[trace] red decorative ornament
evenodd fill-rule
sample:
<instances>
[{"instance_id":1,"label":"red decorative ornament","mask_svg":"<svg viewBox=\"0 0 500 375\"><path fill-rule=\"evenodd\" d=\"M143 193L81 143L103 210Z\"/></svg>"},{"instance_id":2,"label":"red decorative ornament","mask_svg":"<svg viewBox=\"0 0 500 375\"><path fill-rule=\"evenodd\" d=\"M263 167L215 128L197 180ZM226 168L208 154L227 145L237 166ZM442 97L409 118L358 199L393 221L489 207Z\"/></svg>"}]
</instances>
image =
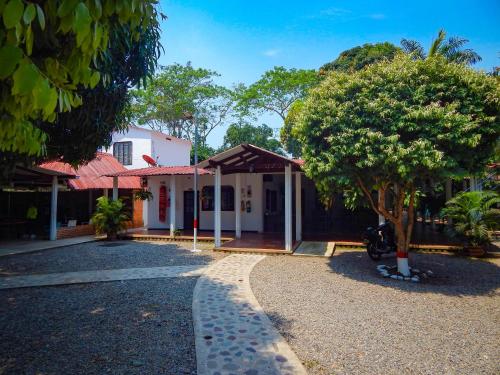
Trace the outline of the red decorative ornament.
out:
<instances>
[{"instance_id":1,"label":"red decorative ornament","mask_svg":"<svg viewBox=\"0 0 500 375\"><path fill-rule=\"evenodd\" d=\"M167 200L167 192L166 188L163 184L160 188L159 195L159 219L161 222L165 222L166 220Z\"/></svg>"}]
</instances>

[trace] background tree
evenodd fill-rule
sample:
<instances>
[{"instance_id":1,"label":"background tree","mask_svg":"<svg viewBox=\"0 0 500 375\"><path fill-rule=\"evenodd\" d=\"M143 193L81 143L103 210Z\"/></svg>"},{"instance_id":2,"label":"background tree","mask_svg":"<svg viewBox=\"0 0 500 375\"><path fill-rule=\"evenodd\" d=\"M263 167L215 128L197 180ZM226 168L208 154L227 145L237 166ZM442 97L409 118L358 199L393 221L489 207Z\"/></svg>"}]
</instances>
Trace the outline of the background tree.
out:
<instances>
[{"instance_id":1,"label":"background tree","mask_svg":"<svg viewBox=\"0 0 500 375\"><path fill-rule=\"evenodd\" d=\"M348 73L332 72L310 95L305 102L300 121L299 133L303 148L306 174L313 180L324 198L343 190L352 199L363 195L375 212L383 216L394 225L397 239L398 271L405 276L409 274L407 256L413 228L416 190L427 180L442 181L451 176L474 174L483 168L493 153L499 134L500 93L497 79L459 64L450 64L441 56L433 56L423 60L414 60L409 55L397 55L394 60L371 65L360 71ZM393 197L392 211L386 207L385 195L386 191ZM379 201L371 194L376 190L383 192Z\"/></svg>"},{"instance_id":2,"label":"background tree","mask_svg":"<svg viewBox=\"0 0 500 375\"><path fill-rule=\"evenodd\" d=\"M1 120L0 135L0 151L10 153L41 156L45 155L46 148L48 123L59 125L65 121L57 123L59 115L81 106L86 95L101 82L105 88L112 83L112 72L102 67L111 62L112 54L108 53L111 41L118 41L118 36L126 38L118 45L123 46L128 43L127 50L149 32L149 37L155 38L150 29L157 30L156 0L137 2L133 0L124 0L119 2L92 0L57 0L44 2L34 1L10 0L0 2L0 13L3 21L0 27L0 116ZM52 133L61 134L63 130Z\"/></svg>"},{"instance_id":3,"label":"background tree","mask_svg":"<svg viewBox=\"0 0 500 375\"><path fill-rule=\"evenodd\" d=\"M284 121L289 109L293 102L306 96L310 88L316 85L319 81L319 76L315 70L293 69L288 69L278 66L270 70L265 72L259 80L248 87L240 87L238 98L238 106L241 111L246 114L250 111L255 111L259 113L267 112L276 114Z\"/></svg>"},{"instance_id":4,"label":"background tree","mask_svg":"<svg viewBox=\"0 0 500 375\"><path fill-rule=\"evenodd\" d=\"M265 124L259 126L253 125L240 119L237 123L230 124L224 137L223 145L220 151L222 151L246 143L252 144L270 151L281 154L284 154L279 141L273 137L273 129Z\"/></svg>"},{"instance_id":5,"label":"background tree","mask_svg":"<svg viewBox=\"0 0 500 375\"><path fill-rule=\"evenodd\" d=\"M296 100L290 108L286 118L285 119L284 124L280 130L280 139L283 146L286 151L294 157L297 158L301 157L301 145L298 139L297 128L299 124L300 116L302 110L304 105L304 100Z\"/></svg>"},{"instance_id":6,"label":"background tree","mask_svg":"<svg viewBox=\"0 0 500 375\"><path fill-rule=\"evenodd\" d=\"M214 71L201 68L193 68L191 63L185 65L175 64L164 67L160 72L151 79L145 89L134 90L132 93L134 100L128 111L130 119L141 125L147 125L156 130L169 133L174 136L191 140L195 139L193 122L185 119L185 112L192 113L199 128L199 138L201 145L205 145L207 136L216 128L222 125L231 114L234 100L231 90L216 84L215 79L220 75Z\"/></svg>"},{"instance_id":7,"label":"background tree","mask_svg":"<svg viewBox=\"0 0 500 375\"><path fill-rule=\"evenodd\" d=\"M448 61L458 63L469 65L472 65L478 62L482 59L476 52L471 49L462 49L463 46L469 42L469 40L459 37L451 37L446 40L446 33L442 28L438 33L438 35L431 45L427 54L426 54L422 45L418 42L414 40L409 40L402 38L401 43L402 47L405 52L411 54L414 59L424 59L427 57L432 57L438 55L445 57Z\"/></svg>"},{"instance_id":8,"label":"background tree","mask_svg":"<svg viewBox=\"0 0 500 375\"><path fill-rule=\"evenodd\" d=\"M366 44L349 49L341 52L337 58L331 62L325 64L320 68L320 72L325 72L333 70L347 72L360 70L366 66L380 61L385 59L392 60L394 57L401 49L388 42L382 42L384 43Z\"/></svg>"}]
</instances>

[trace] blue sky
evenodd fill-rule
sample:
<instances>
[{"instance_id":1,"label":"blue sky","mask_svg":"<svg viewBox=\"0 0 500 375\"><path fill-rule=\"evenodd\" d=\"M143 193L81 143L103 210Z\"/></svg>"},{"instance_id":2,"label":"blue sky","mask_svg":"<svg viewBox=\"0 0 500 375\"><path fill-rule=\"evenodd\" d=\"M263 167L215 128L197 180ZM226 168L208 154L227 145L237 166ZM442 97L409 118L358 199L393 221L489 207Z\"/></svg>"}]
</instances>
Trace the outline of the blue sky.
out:
<instances>
[{"instance_id":1,"label":"blue sky","mask_svg":"<svg viewBox=\"0 0 500 375\"><path fill-rule=\"evenodd\" d=\"M336 58L340 52L361 44L388 41L398 45L401 38L416 39L427 47L440 28L444 28L450 36L460 36L470 40L468 46L480 54L484 60L474 68L489 70L496 65L500 65L500 1L451 1L447 0L421 1L290 1L162 0L161 9L169 18L162 23L162 43L166 51L159 61L161 65L191 61L193 66L213 69L222 75L219 82L228 86L240 82L249 84L258 79L263 72L277 65L299 68L318 68L325 63ZM217 146L221 144L225 129L220 129L209 138L210 145ZM275 128L280 126L278 119L271 116L265 116L260 119Z\"/></svg>"}]
</instances>

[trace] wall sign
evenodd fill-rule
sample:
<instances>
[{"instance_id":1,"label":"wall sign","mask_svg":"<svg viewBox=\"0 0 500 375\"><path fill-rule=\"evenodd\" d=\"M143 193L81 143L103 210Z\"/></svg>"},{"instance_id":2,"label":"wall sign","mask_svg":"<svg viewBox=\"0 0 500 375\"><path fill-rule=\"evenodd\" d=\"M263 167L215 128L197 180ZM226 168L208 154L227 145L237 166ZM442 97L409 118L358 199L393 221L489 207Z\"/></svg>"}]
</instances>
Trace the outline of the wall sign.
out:
<instances>
[{"instance_id":1,"label":"wall sign","mask_svg":"<svg viewBox=\"0 0 500 375\"><path fill-rule=\"evenodd\" d=\"M159 195L159 221L164 222L166 221L167 198L167 192L166 188L163 184L160 188Z\"/></svg>"}]
</instances>

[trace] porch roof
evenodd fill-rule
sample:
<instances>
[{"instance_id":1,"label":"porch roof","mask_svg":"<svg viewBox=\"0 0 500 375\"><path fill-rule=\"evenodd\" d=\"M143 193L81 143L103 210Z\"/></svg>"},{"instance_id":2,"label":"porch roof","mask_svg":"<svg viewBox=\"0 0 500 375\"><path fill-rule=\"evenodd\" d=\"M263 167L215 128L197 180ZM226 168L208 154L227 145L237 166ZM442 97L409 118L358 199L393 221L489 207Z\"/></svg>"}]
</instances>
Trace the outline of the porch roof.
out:
<instances>
[{"instance_id":1,"label":"porch roof","mask_svg":"<svg viewBox=\"0 0 500 375\"><path fill-rule=\"evenodd\" d=\"M198 164L200 167L213 169L220 165L222 174L243 173L270 173L283 172L286 165L291 165L293 171L300 171L304 161L297 159L291 159L273 152L264 149L251 144L242 144L218 154Z\"/></svg>"},{"instance_id":2,"label":"porch roof","mask_svg":"<svg viewBox=\"0 0 500 375\"><path fill-rule=\"evenodd\" d=\"M194 175L194 166L175 166L161 167L155 166L157 167L149 167L137 169L133 169L125 171L106 174L106 176L111 177L137 176L141 177L152 176L179 175ZM212 172L206 169L202 168L198 168L198 175L202 175L211 174Z\"/></svg>"},{"instance_id":3,"label":"porch roof","mask_svg":"<svg viewBox=\"0 0 500 375\"><path fill-rule=\"evenodd\" d=\"M95 159L91 160L88 164L80 166L78 169L74 169L71 165L58 161L45 162L39 166L55 172L59 172L70 173L79 177L74 180L70 180L68 184L70 188L76 190L99 189L113 189L113 182L112 178L104 176L108 173L116 173L128 170L116 159L110 154L98 152ZM140 178L131 176L119 180L118 188L123 189L141 189Z\"/></svg>"},{"instance_id":4,"label":"porch roof","mask_svg":"<svg viewBox=\"0 0 500 375\"><path fill-rule=\"evenodd\" d=\"M68 171L57 171L42 167L38 166L32 166L26 167L18 164L15 168L11 181L12 186L34 186L51 185L53 176L57 176L59 180L60 179L66 180L78 178L75 174Z\"/></svg>"}]
</instances>

